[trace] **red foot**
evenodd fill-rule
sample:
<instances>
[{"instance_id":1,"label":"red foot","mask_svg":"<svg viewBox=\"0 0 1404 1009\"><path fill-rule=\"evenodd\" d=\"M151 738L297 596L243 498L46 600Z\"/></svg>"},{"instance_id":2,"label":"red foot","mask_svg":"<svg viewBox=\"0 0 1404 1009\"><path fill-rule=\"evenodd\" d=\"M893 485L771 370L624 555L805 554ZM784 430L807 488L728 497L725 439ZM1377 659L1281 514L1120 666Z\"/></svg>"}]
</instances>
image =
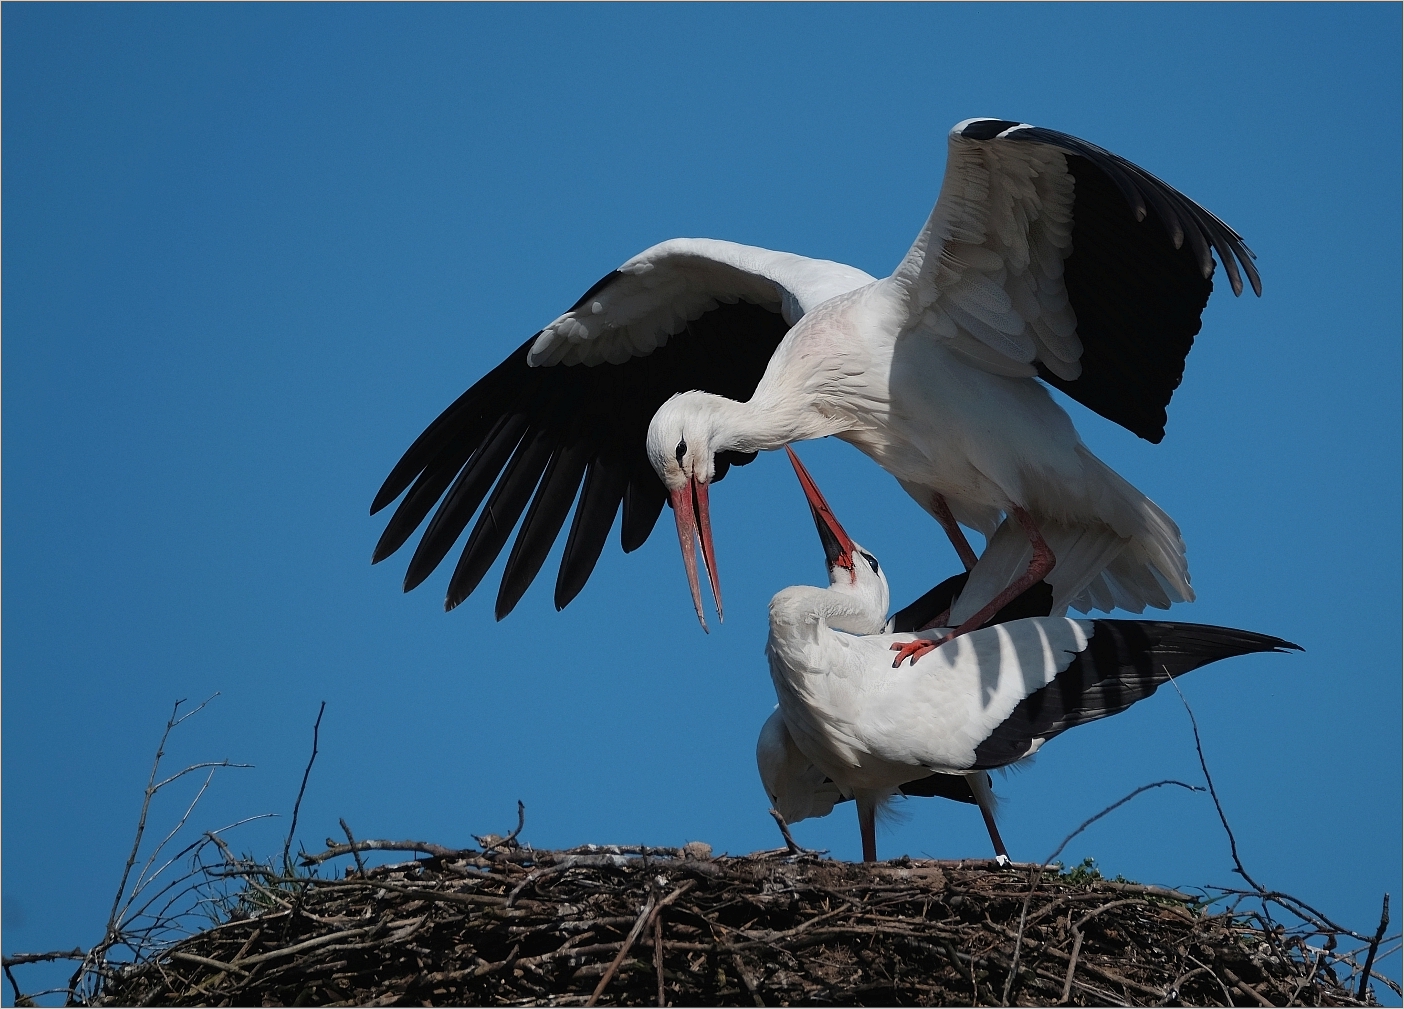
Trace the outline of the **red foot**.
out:
<instances>
[{"instance_id":1,"label":"red foot","mask_svg":"<svg viewBox=\"0 0 1404 1009\"><path fill-rule=\"evenodd\" d=\"M893 668L899 668L902 662L910 657L913 665L922 656L949 640L952 635L948 635L940 640L923 639L919 638L905 643L894 643L890 649L899 653L892 664Z\"/></svg>"}]
</instances>

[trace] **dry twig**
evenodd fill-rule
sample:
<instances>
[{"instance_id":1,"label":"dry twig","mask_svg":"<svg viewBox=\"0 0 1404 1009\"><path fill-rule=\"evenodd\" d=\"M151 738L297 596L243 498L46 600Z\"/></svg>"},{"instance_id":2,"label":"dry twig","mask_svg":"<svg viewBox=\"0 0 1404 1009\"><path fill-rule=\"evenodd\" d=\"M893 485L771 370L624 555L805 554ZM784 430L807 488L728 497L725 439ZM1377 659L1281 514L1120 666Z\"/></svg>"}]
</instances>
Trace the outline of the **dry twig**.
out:
<instances>
[{"instance_id":1,"label":"dry twig","mask_svg":"<svg viewBox=\"0 0 1404 1009\"><path fill-rule=\"evenodd\" d=\"M291 874L291 865L289 861L289 855L292 842L295 835L300 808L312 767L318 754L319 729L326 704L324 700L320 705L318 714L314 723L312 748L310 757L305 769L293 808L289 832L286 837L282 856L282 864L285 872Z\"/></svg>"}]
</instances>

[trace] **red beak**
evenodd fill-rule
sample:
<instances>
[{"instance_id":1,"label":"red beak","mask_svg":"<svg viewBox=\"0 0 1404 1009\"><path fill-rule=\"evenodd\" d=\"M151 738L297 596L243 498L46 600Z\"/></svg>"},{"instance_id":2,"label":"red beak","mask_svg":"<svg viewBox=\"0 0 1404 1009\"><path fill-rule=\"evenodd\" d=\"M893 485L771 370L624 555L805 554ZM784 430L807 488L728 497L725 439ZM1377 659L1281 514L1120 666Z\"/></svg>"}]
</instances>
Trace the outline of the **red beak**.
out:
<instances>
[{"instance_id":1,"label":"red beak","mask_svg":"<svg viewBox=\"0 0 1404 1009\"><path fill-rule=\"evenodd\" d=\"M834 515L816 484L793 450L787 444L786 449L809 504L814 521L825 550L827 562L830 568L837 566L852 571L854 566L852 555L854 545Z\"/></svg>"},{"instance_id":2,"label":"red beak","mask_svg":"<svg viewBox=\"0 0 1404 1009\"><path fill-rule=\"evenodd\" d=\"M703 630L708 630L704 615L696 557L699 542L703 561L706 568L716 604L719 622L723 620L722 605L709 516L708 484L692 479L688 484L668 492L674 512L683 559L695 608Z\"/></svg>"}]
</instances>

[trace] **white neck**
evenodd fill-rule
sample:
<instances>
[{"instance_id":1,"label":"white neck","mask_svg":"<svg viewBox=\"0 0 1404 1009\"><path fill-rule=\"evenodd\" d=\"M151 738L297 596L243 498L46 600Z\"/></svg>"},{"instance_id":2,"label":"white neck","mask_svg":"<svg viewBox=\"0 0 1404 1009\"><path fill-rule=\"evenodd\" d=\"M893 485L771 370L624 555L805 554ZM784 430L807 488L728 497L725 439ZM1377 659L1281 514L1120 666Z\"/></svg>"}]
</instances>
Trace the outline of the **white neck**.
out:
<instances>
[{"instance_id":1,"label":"white neck","mask_svg":"<svg viewBox=\"0 0 1404 1009\"><path fill-rule=\"evenodd\" d=\"M712 426L711 448L713 452L727 451L752 452L773 450L794 442L840 434L852 426L847 418L825 416L802 396L765 396L759 392L749 402L742 403L709 393L693 392L684 394L699 411L707 414Z\"/></svg>"},{"instance_id":2,"label":"white neck","mask_svg":"<svg viewBox=\"0 0 1404 1009\"><path fill-rule=\"evenodd\" d=\"M771 637L810 636L822 626L834 630L859 635L882 633L886 625L886 614L878 611L875 602L864 595L832 588L820 588L812 586L792 586L776 594L770 605Z\"/></svg>"}]
</instances>

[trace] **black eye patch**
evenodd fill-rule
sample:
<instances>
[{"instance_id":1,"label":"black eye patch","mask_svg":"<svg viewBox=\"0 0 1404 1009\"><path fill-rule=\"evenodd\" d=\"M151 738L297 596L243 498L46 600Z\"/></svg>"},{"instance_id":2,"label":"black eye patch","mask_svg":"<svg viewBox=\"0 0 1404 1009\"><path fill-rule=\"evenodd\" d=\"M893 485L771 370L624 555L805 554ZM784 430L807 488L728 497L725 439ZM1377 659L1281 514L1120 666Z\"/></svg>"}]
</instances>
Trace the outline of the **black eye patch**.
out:
<instances>
[{"instance_id":1,"label":"black eye patch","mask_svg":"<svg viewBox=\"0 0 1404 1009\"><path fill-rule=\"evenodd\" d=\"M879 566L877 560L871 555L863 551L858 551L864 560L868 563L875 574L879 572Z\"/></svg>"},{"instance_id":2,"label":"black eye patch","mask_svg":"<svg viewBox=\"0 0 1404 1009\"><path fill-rule=\"evenodd\" d=\"M687 451L687 445L685 440L680 440L677 444L675 451L676 459L680 466Z\"/></svg>"}]
</instances>

